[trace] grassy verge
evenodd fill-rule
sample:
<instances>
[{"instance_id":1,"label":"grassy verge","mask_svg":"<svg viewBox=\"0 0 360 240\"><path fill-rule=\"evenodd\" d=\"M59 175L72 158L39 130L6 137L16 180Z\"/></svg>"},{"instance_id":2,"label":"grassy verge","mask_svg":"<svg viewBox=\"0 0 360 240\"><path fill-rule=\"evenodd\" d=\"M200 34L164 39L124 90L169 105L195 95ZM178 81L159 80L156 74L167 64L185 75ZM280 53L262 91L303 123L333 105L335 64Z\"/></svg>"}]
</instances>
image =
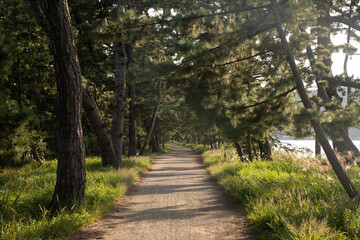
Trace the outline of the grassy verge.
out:
<instances>
[{"instance_id":1,"label":"grassy verge","mask_svg":"<svg viewBox=\"0 0 360 240\"><path fill-rule=\"evenodd\" d=\"M258 232L261 239L298 239L304 240L327 239L360 239L360 205L351 201L347 196L330 167L325 160L298 157L283 153L275 153L273 161L263 161L257 160L251 163L242 163L230 154L225 160L223 151L216 150L203 153L204 165L210 173L233 198ZM346 170L358 189L360 188L360 168L353 166L346 166Z\"/></svg>"},{"instance_id":2,"label":"grassy verge","mask_svg":"<svg viewBox=\"0 0 360 240\"><path fill-rule=\"evenodd\" d=\"M65 238L71 234L74 230L99 218L111 208L114 204L116 199L124 195L128 188L134 184L140 173L146 171L148 166L152 163L152 159L148 157L137 157L135 158L125 159L119 172L110 167L101 167L101 162L100 158L88 158L86 162L87 170L87 185L85 201L79 205L75 205L70 209L63 209L55 213L50 214L45 205L50 202L55 184L56 161L46 162L43 167L35 164L30 164L19 169L4 169L0 174L0 239L58 239Z\"/></svg>"}]
</instances>

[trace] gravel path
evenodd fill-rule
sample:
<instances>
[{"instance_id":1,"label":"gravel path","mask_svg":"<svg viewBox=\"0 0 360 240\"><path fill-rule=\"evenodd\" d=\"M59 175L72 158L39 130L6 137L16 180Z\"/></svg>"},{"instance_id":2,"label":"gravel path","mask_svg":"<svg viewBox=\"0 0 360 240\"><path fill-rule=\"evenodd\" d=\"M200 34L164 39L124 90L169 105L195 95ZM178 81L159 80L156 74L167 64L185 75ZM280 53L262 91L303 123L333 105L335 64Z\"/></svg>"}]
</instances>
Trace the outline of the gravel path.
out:
<instances>
[{"instance_id":1,"label":"gravel path","mask_svg":"<svg viewBox=\"0 0 360 240\"><path fill-rule=\"evenodd\" d=\"M247 225L244 217L239 214L224 194L206 172L200 162L200 157L188 148L173 144L173 150L169 153L158 156L151 169L137 186L132 194L121 201L116 208L102 219L79 231L73 235L71 239L120 239L133 240L138 239L145 240L182 239L186 240L233 239L256 239Z\"/></svg>"}]
</instances>

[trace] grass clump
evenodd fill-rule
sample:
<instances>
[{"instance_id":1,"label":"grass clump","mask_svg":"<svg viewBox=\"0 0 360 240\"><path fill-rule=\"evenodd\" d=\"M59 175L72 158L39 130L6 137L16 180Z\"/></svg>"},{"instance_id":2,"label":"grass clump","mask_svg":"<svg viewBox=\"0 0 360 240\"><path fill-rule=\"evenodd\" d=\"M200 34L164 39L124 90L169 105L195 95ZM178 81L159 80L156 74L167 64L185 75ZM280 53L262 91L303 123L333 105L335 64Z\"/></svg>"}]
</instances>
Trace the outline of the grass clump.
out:
<instances>
[{"instance_id":1,"label":"grass clump","mask_svg":"<svg viewBox=\"0 0 360 240\"><path fill-rule=\"evenodd\" d=\"M207 169L234 199L258 232L261 239L293 239L304 240L327 239L360 239L360 206L349 199L326 160L298 157L283 153L274 153L274 161L266 161L256 160L250 163L245 163L233 158L224 158L224 153L220 150L206 151L203 155L204 164ZM360 170L354 166L346 166L348 174L357 187L360 188Z\"/></svg>"},{"instance_id":2,"label":"grass clump","mask_svg":"<svg viewBox=\"0 0 360 240\"><path fill-rule=\"evenodd\" d=\"M114 204L116 199L124 195L129 187L133 185L141 173L147 170L148 166L152 163L152 159L148 157L136 157L136 158L123 159L123 163L119 171L111 167L101 167L101 158L90 158L86 159L87 175L86 197L82 203L75 204L70 208L65 208L59 211L50 213L46 206L50 202L55 185L56 177L56 161L51 161L47 162L42 166L35 164L30 164L18 169L5 168L0 174L0 239L60 239L68 237L72 232L84 225L91 222L100 217L110 209Z\"/></svg>"},{"instance_id":3,"label":"grass clump","mask_svg":"<svg viewBox=\"0 0 360 240\"><path fill-rule=\"evenodd\" d=\"M159 153L167 153L171 151L172 150L172 146L170 144L166 144L165 143L164 148L160 148L159 151Z\"/></svg>"}]
</instances>

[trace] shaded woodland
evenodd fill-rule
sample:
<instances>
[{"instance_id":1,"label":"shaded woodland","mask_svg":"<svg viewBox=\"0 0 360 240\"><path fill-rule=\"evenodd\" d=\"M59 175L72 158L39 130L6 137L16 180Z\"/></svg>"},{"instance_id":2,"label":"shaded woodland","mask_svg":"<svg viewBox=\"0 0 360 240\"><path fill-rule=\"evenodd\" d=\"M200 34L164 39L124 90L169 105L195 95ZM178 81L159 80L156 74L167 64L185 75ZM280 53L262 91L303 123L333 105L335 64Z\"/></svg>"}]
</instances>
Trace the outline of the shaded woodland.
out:
<instances>
[{"instance_id":1,"label":"shaded woodland","mask_svg":"<svg viewBox=\"0 0 360 240\"><path fill-rule=\"evenodd\" d=\"M0 4L0 89L0 163L2 167L23 165L31 161L41 163L54 158L58 160L56 185L50 206L56 208L84 198L86 185L85 156L102 156L102 166L120 167L124 156L145 155L149 152L156 152L169 140L207 145L216 148L227 146L236 148L239 160L247 162L259 157L271 161L273 147L277 142L275 131L281 131L299 137L313 136L323 148L327 158L350 199L358 197L358 192L338 160L339 155L345 157L348 163L358 163L359 151L348 135L348 127L359 127L359 80L348 74L348 60L358 54L360 19L359 2L352 0L275 1L242 1L114 1L82 0L66 1L30 0L26 1L6 0ZM331 68L333 64L331 57L336 51L345 53L342 75L334 75ZM337 34L343 35L346 40L342 45L332 44L332 38ZM327 139L333 140L336 155ZM316 88L317 95L308 94Z\"/></svg>"}]
</instances>

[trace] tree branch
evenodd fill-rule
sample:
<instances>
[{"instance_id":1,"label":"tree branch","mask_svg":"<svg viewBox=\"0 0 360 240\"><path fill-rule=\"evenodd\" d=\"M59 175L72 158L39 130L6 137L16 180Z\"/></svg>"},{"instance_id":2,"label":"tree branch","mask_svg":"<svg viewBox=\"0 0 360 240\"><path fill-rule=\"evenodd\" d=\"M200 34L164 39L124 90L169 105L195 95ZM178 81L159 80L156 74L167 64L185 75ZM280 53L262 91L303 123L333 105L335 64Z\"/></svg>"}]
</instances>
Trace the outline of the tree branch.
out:
<instances>
[{"instance_id":1,"label":"tree branch","mask_svg":"<svg viewBox=\"0 0 360 240\"><path fill-rule=\"evenodd\" d=\"M260 34L266 31L276 27L276 24L274 23L269 23L271 24L266 24L261 26L254 31L248 34L247 37L250 38L251 38Z\"/></svg>"},{"instance_id":2,"label":"tree branch","mask_svg":"<svg viewBox=\"0 0 360 240\"><path fill-rule=\"evenodd\" d=\"M296 90L297 88L298 87L293 87L293 88L274 97L263 101L262 102L258 102L254 104L245 106L235 107L228 108L226 109L233 110L243 110L249 108L255 107L260 105L268 103L276 99L278 99L284 97L285 97L290 93Z\"/></svg>"},{"instance_id":3,"label":"tree branch","mask_svg":"<svg viewBox=\"0 0 360 240\"><path fill-rule=\"evenodd\" d=\"M204 54L218 49L221 48L226 45L233 41L238 39L239 38L243 36L246 36L247 39L251 39L251 38L264 32L273 28L275 28L275 23L271 23L273 24L266 24L259 27L258 28L251 32L246 33L237 35L237 36L231 38L217 46L213 48L209 49L204 52Z\"/></svg>"},{"instance_id":4,"label":"tree branch","mask_svg":"<svg viewBox=\"0 0 360 240\"><path fill-rule=\"evenodd\" d=\"M226 63L211 65L204 65L200 67L221 67L235 63L243 61L248 60L255 57L260 56L267 53L271 52L273 51L270 50L266 51L252 55L247 57L241 58L237 58L236 60L227 62Z\"/></svg>"},{"instance_id":5,"label":"tree branch","mask_svg":"<svg viewBox=\"0 0 360 240\"><path fill-rule=\"evenodd\" d=\"M343 86L350 87L358 89L360 89L360 84L359 82L349 81L344 80L339 78L333 77L331 78L326 78L325 81L326 79L329 83L339 86Z\"/></svg>"},{"instance_id":6,"label":"tree branch","mask_svg":"<svg viewBox=\"0 0 360 240\"><path fill-rule=\"evenodd\" d=\"M266 4L268 5L263 5L251 7L245 7L245 8L228 11L216 13L197 15L189 16L178 18L175 17L169 20L165 20L163 19L159 21L141 24L129 26L122 28L118 30L123 30L137 28L149 26L153 26L153 25L170 23L176 21L180 21L184 22L197 19L208 17L212 17L217 16L226 15L234 13L238 13L255 10L262 9L270 8L270 4Z\"/></svg>"},{"instance_id":7,"label":"tree branch","mask_svg":"<svg viewBox=\"0 0 360 240\"><path fill-rule=\"evenodd\" d=\"M238 13L242 12L251 11L255 10L262 9L270 8L270 4L266 4L268 5L264 5L252 7L245 7L245 8L228 11L216 13L211 14L207 14L191 16L185 17L180 20L182 20L186 21L200 18L216 16L221 15L225 15L234 13Z\"/></svg>"},{"instance_id":8,"label":"tree branch","mask_svg":"<svg viewBox=\"0 0 360 240\"><path fill-rule=\"evenodd\" d=\"M326 20L330 21L332 23L336 22L345 24L346 25L356 30L360 31L360 25L359 25L355 23L349 19L346 18L342 16L329 16L331 17L327 17Z\"/></svg>"}]
</instances>

